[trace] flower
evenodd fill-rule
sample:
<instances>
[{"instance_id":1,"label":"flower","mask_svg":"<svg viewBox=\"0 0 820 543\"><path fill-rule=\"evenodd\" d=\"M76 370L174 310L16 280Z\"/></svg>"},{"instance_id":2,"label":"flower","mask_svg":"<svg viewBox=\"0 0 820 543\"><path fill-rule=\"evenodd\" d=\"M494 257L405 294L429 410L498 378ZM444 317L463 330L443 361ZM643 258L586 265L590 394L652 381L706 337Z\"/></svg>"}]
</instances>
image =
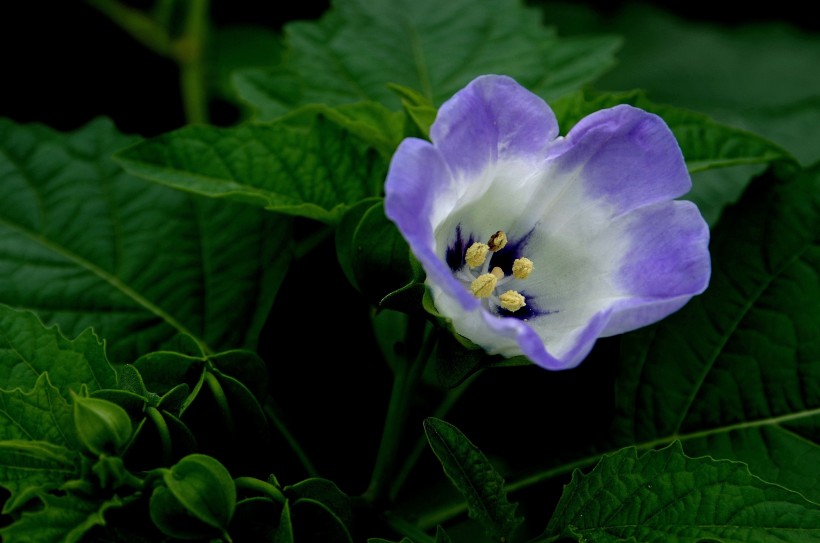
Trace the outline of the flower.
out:
<instances>
[{"instance_id":1,"label":"flower","mask_svg":"<svg viewBox=\"0 0 820 543\"><path fill-rule=\"evenodd\" d=\"M587 355L598 338L618 334L651 324L680 309L691 297L704 291L710 277L709 230L695 204L674 200L692 187L679 145L662 118L626 104L598 111L582 119L565 137L559 136L556 116L545 102L507 76L487 75L478 77L441 106L430 132L431 142L415 138L405 138L392 158L385 186L385 210L409 244L426 273L426 283L437 311L450 320L455 331L492 354L508 357L523 355L548 370L576 367Z\"/></svg>"}]
</instances>

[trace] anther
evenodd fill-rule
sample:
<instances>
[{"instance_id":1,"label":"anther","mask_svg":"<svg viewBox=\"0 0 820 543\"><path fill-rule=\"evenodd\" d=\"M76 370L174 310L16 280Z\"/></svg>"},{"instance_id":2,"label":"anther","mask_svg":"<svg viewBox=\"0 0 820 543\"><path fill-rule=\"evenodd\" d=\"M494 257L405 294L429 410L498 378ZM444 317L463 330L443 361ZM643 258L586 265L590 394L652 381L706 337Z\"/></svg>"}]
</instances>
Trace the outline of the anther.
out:
<instances>
[{"instance_id":1,"label":"anther","mask_svg":"<svg viewBox=\"0 0 820 543\"><path fill-rule=\"evenodd\" d=\"M472 282L470 288L472 293L479 298L487 298L492 294L496 286L498 279L496 276L491 273L486 273L481 275Z\"/></svg>"},{"instance_id":2,"label":"anther","mask_svg":"<svg viewBox=\"0 0 820 543\"><path fill-rule=\"evenodd\" d=\"M513 290L509 290L499 296L499 304L505 309L509 311L514 312L520 309L526 305L524 296Z\"/></svg>"},{"instance_id":3,"label":"anther","mask_svg":"<svg viewBox=\"0 0 820 543\"><path fill-rule=\"evenodd\" d=\"M502 269L500 267L496 266L491 269L490 273L500 280L504 277L504 273Z\"/></svg>"},{"instance_id":4,"label":"anther","mask_svg":"<svg viewBox=\"0 0 820 543\"><path fill-rule=\"evenodd\" d=\"M496 252L502 249L506 246L507 242L507 237L504 232L499 230L489 238L488 245L490 251Z\"/></svg>"},{"instance_id":5,"label":"anther","mask_svg":"<svg viewBox=\"0 0 820 543\"><path fill-rule=\"evenodd\" d=\"M465 254L465 260L470 268L474 268L483 264L489 251L489 245L475 241L467 250Z\"/></svg>"},{"instance_id":6,"label":"anther","mask_svg":"<svg viewBox=\"0 0 820 543\"><path fill-rule=\"evenodd\" d=\"M515 278L520 279L524 279L530 275L534 268L533 262L527 258L519 258L514 261L512 267L512 272Z\"/></svg>"}]
</instances>

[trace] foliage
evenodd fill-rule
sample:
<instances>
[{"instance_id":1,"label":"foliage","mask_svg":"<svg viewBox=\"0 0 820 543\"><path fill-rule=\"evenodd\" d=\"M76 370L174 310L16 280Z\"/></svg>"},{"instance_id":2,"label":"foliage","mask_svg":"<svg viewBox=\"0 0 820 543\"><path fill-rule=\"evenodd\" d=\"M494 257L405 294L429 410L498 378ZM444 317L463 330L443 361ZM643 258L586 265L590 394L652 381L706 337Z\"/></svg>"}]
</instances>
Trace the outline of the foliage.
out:
<instances>
[{"instance_id":1,"label":"foliage","mask_svg":"<svg viewBox=\"0 0 820 543\"><path fill-rule=\"evenodd\" d=\"M317 20L289 22L280 35L269 27L222 25L215 5L160 0L145 12L114 1L88 0L84 17L107 16L124 33L174 63L189 125L145 130L150 137L123 134L119 122L94 111L83 126L67 132L3 112L0 122L0 476L3 542L219 541L456 543L460 542L655 541L819 541L820 531L820 176L817 127L820 80L814 67L820 39L772 22L732 27L690 22L654 8L630 5L607 18L578 5L516 1L336 0ZM690 195L711 226L712 279L708 290L672 316L652 326L600 342L579 369L554 374L521 358L501 359L456 339L432 311L422 272L383 209L383 185L394 150L408 136L426 138L438 107L474 76L503 72L546 99L557 115L562 135L588 113L626 102L658 115L672 128L695 184ZM228 123L209 122L208 101L231 103L240 118Z\"/></svg>"}]
</instances>

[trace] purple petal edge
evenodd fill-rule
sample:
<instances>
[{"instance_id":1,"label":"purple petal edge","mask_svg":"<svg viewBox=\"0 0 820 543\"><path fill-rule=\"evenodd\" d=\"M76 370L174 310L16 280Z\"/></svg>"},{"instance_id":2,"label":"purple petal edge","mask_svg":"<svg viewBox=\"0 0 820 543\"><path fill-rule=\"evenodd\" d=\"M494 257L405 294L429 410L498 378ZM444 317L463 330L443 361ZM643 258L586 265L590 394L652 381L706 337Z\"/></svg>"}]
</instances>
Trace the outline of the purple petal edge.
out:
<instances>
[{"instance_id":1,"label":"purple petal edge","mask_svg":"<svg viewBox=\"0 0 820 543\"><path fill-rule=\"evenodd\" d=\"M397 226L407 241L412 251L427 273L429 280L439 285L459 301L465 310L472 310L480 306L478 299L473 296L455 279L446 263L435 254L433 226L430 221L433 205L437 192L445 190L451 183L451 175L436 148L428 142L417 138L407 138L399 146L390 164L385 186L385 213Z\"/></svg>"},{"instance_id":2,"label":"purple petal edge","mask_svg":"<svg viewBox=\"0 0 820 543\"><path fill-rule=\"evenodd\" d=\"M543 100L520 85L510 77L499 75L485 75L475 79L442 105L430 131L431 139L453 171L468 174L482 170L488 163L515 157L545 157L547 148L558 135L557 120L552 110Z\"/></svg>"},{"instance_id":3,"label":"purple petal edge","mask_svg":"<svg viewBox=\"0 0 820 543\"><path fill-rule=\"evenodd\" d=\"M621 105L592 113L581 120L570 131L562 145L562 152L551 159L561 171L574 171L580 169L585 191L589 198L604 200L615 206L616 215L647 205L676 198L685 194L691 189L691 180L681 151L676 139L664 121L658 116L628 105Z\"/></svg>"}]
</instances>

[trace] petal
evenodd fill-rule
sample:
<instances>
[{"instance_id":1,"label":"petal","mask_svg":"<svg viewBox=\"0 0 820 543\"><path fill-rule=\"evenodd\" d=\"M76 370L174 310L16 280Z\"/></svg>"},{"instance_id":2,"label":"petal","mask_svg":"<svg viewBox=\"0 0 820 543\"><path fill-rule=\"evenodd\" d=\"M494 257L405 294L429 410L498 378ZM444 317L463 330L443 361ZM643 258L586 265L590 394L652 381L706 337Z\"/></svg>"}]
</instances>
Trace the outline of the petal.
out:
<instances>
[{"instance_id":1,"label":"petal","mask_svg":"<svg viewBox=\"0 0 820 543\"><path fill-rule=\"evenodd\" d=\"M556 326L546 339L527 323L516 318L496 316L479 307L469 313L459 309L459 302L437 286L431 284L431 290L436 307L441 313L452 317L452 323L456 332L469 339L491 354L499 354L507 357L523 355L539 366L552 370L560 370L572 368L580 364L587 355L609 320L609 314L606 310L594 315L579 327L567 330Z\"/></svg>"},{"instance_id":2,"label":"petal","mask_svg":"<svg viewBox=\"0 0 820 543\"><path fill-rule=\"evenodd\" d=\"M435 215L447 216L447 204L451 199L446 195L452 188L452 178L438 151L427 141L408 137L400 144L392 159L385 184L385 213L397 226L407 241L412 251L427 273L428 280L445 288L458 300L464 310L480 306L478 299L471 295L453 276L452 272L441 257L437 256L435 240L433 233Z\"/></svg>"},{"instance_id":3,"label":"petal","mask_svg":"<svg viewBox=\"0 0 820 543\"><path fill-rule=\"evenodd\" d=\"M577 178L578 182L572 189L583 191L583 198L598 201L610 208L613 217L642 206L673 199L687 193L692 185L679 145L665 122L658 116L627 105L620 105L593 113L580 121L561 143L564 147L563 151L551 159L557 175Z\"/></svg>"},{"instance_id":4,"label":"petal","mask_svg":"<svg viewBox=\"0 0 820 543\"><path fill-rule=\"evenodd\" d=\"M457 178L468 178L498 160L525 158L529 160L538 160L546 156L546 149L559 133L555 114L543 100L518 84L514 79L504 76L488 75L478 77L441 106L436 119L430 130L431 139Z\"/></svg>"},{"instance_id":5,"label":"petal","mask_svg":"<svg viewBox=\"0 0 820 543\"><path fill-rule=\"evenodd\" d=\"M632 238L632 248L624 255L623 264L618 272L617 285L628 296L613 305L613 316L605 331L604 335L612 335L635 329L655 322L678 310L693 296L701 293L707 288L711 270L711 264L708 250L709 230L698 209L693 203L686 201L671 201L647 207L632 213L630 222L626 227L626 234Z\"/></svg>"}]
</instances>

